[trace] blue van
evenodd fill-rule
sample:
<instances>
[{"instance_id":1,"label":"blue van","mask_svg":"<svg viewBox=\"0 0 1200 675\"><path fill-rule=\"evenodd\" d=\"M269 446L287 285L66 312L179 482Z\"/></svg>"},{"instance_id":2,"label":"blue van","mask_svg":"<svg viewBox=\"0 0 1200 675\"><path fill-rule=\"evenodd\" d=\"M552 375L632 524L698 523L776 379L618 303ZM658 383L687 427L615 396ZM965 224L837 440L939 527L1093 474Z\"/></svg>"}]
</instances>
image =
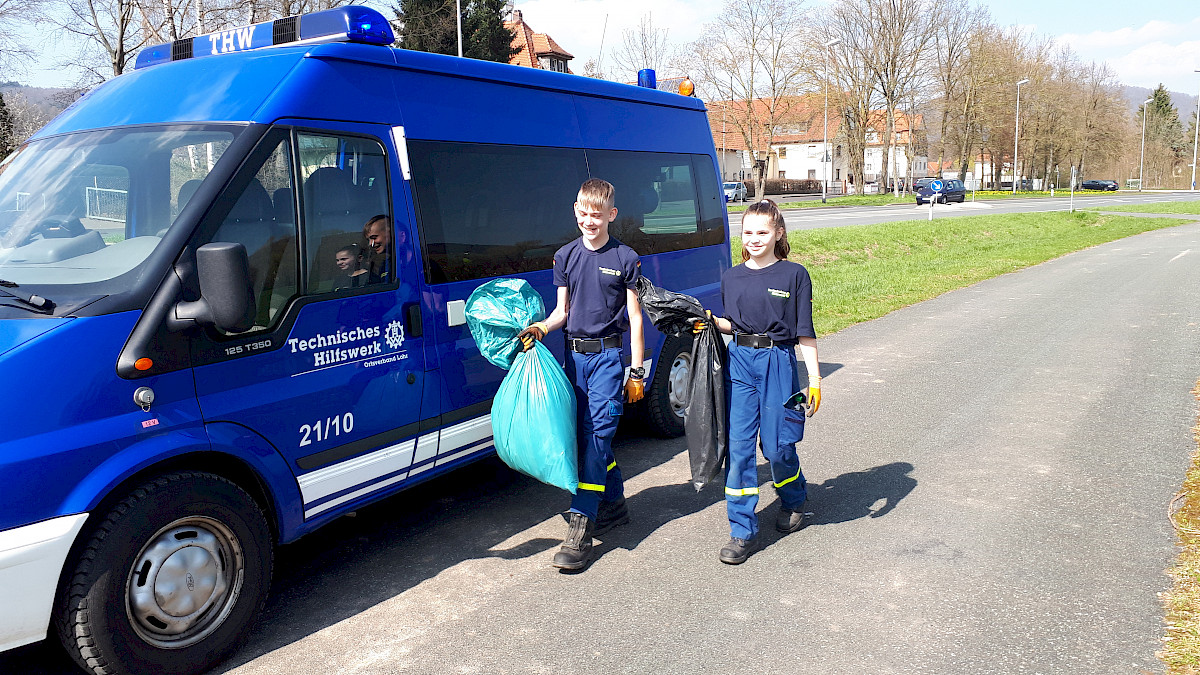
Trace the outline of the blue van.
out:
<instances>
[{"instance_id":1,"label":"blue van","mask_svg":"<svg viewBox=\"0 0 1200 675\"><path fill-rule=\"evenodd\" d=\"M619 214L611 232L642 255L642 272L653 281L719 307L719 277L730 264L728 227L705 107L695 98L554 72L399 50L385 18L366 7L345 7L145 48L134 71L111 80L76 102L0 164L0 380L5 414L0 452L0 651L36 641L55 631L77 664L100 673L201 672L231 653L267 597L274 549L348 512L493 452L489 409L504 372L484 361L465 325L464 304L471 291L491 277L519 275L553 304L552 255L578 234L570 207L580 183L594 175L615 184ZM668 436L682 433L682 387L690 367L690 339L647 332L650 381L642 414L656 432ZM562 357L560 333L548 345Z\"/></svg>"}]
</instances>

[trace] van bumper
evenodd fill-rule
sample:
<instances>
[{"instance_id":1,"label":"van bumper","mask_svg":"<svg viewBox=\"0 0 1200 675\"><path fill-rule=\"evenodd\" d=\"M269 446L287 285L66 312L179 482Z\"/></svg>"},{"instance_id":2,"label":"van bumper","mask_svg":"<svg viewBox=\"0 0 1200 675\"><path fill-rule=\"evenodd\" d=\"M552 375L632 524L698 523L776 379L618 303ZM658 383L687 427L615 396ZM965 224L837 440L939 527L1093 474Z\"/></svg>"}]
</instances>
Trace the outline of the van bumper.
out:
<instances>
[{"instance_id":1,"label":"van bumper","mask_svg":"<svg viewBox=\"0 0 1200 675\"><path fill-rule=\"evenodd\" d=\"M0 607L5 608L0 614L0 652L44 639L46 634L56 589L64 563L74 541L87 518L87 513L82 513L53 519L0 532Z\"/></svg>"}]
</instances>

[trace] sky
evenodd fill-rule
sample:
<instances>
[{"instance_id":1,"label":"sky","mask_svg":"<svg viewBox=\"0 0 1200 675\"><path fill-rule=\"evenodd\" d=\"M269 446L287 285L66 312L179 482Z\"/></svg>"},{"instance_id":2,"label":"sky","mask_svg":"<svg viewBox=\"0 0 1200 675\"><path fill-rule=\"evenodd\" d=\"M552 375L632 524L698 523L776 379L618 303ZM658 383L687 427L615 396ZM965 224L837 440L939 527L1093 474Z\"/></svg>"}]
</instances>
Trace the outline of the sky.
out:
<instances>
[{"instance_id":1,"label":"sky","mask_svg":"<svg viewBox=\"0 0 1200 675\"><path fill-rule=\"evenodd\" d=\"M1195 0L1156 0L1146 3L1108 0L981 0L997 24L1019 27L1070 45L1083 60L1107 61L1123 84L1153 88L1162 82L1170 90L1196 96L1200 85L1200 43L1200 3ZM718 18L723 0L515 0L526 21L536 32L547 33L575 57L570 66L578 74L589 59L602 56L604 65L611 68L611 55L620 43L622 31L635 28L640 18L648 12L654 24L668 29L668 41L679 45L697 39L706 24ZM25 73L13 77L0 74L0 80L15 79L32 86L66 86L72 82L72 75L55 66L68 46L51 34L42 35L35 27L28 32L41 42L38 61ZM816 11L836 0L808 0L808 6ZM367 0L367 4L383 9L393 0Z\"/></svg>"}]
</instances>

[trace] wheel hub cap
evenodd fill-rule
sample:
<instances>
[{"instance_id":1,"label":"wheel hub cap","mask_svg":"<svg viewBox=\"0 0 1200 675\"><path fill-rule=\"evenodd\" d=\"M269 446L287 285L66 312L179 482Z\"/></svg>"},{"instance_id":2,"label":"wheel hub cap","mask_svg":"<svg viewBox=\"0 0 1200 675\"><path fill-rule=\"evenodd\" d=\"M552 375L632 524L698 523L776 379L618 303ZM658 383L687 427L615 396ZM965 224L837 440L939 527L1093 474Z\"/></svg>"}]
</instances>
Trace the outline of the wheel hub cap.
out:
<instances>
[{"instance_id":1,"label":"wheel hub cap","mask_svg":"<svg viewBox=\"0 0 1200 675\"><path fill-rule=\"evenodd\" d=\"M691 355L687 353L681 353L676 356L671 365L668 382L668 398L673 412L678 416L683 417L687 402L688 393L687 389L691 376Z\"/></svg>"},{"instance_id":2,"label":"wheel hub cap","mask_svg":"<svg viewBox=\"0 0 1200 675\"><path fill-rule=\"evenodd\" d=\"M217 521L200 516L177 521L160 530L146 545L135 559L127 584L128 611L132 626L142 639L159 647L175 649L192 645L210 635L225 619L236 603L240 588L244 563L240 544L230 530Z\"/></svg>"}]
</instances>

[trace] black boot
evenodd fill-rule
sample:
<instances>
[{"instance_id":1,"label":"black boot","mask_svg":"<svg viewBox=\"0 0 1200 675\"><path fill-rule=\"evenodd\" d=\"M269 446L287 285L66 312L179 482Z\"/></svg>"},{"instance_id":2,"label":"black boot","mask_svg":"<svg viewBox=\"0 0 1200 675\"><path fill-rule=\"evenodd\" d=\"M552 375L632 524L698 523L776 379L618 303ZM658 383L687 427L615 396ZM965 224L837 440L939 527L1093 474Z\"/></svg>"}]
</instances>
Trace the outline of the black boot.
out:
<instances>
[{"instance_id":1,"label":"black boot","mask_svg":"<svg viewBox=\"0 0 1200 675\"><path fill-rule=\"evenodd\" d=\"M554 556L552 562L554 567L567 570L579 570L586 566L591 557L592 547L593 522L584 515L577 513L570 513L568 532L559 551Z\"/></svg>"},{"instance_id":2,"label":"black boot","mask_svg":"<svg viewBox=\"0 0 1200 675\"><path fill-rule=\"evenodd\" d=\"M593 534L598 536L617 526L630 522L625 498L621 496L615 501L600 501L597 520Z\"/></svg>"},{"instance_id":3,"label":"black boot","mask_svg":"<svg viewBox=\"0 0 1200 675\"><path fill-rule=\"evenodd\" d=\"M720 550L719 559L724 563L732 565L740 564L746 560L753 551L757 549L758 545L758 538L747 540L734 537Z\"/></svg>"},{"instance_id":4,"label":"black boot","mask_svg":"<svg viewBox=\"0 0 1200 675\"><path fill-rule=\"evenodd\" d=\"M782 533L790 533L795 532L807 526L809 522L811 514L800 511L795 511L785 508L781 508L776 520L775 526L777 530Z\"/></svg>"}]
</instances>

